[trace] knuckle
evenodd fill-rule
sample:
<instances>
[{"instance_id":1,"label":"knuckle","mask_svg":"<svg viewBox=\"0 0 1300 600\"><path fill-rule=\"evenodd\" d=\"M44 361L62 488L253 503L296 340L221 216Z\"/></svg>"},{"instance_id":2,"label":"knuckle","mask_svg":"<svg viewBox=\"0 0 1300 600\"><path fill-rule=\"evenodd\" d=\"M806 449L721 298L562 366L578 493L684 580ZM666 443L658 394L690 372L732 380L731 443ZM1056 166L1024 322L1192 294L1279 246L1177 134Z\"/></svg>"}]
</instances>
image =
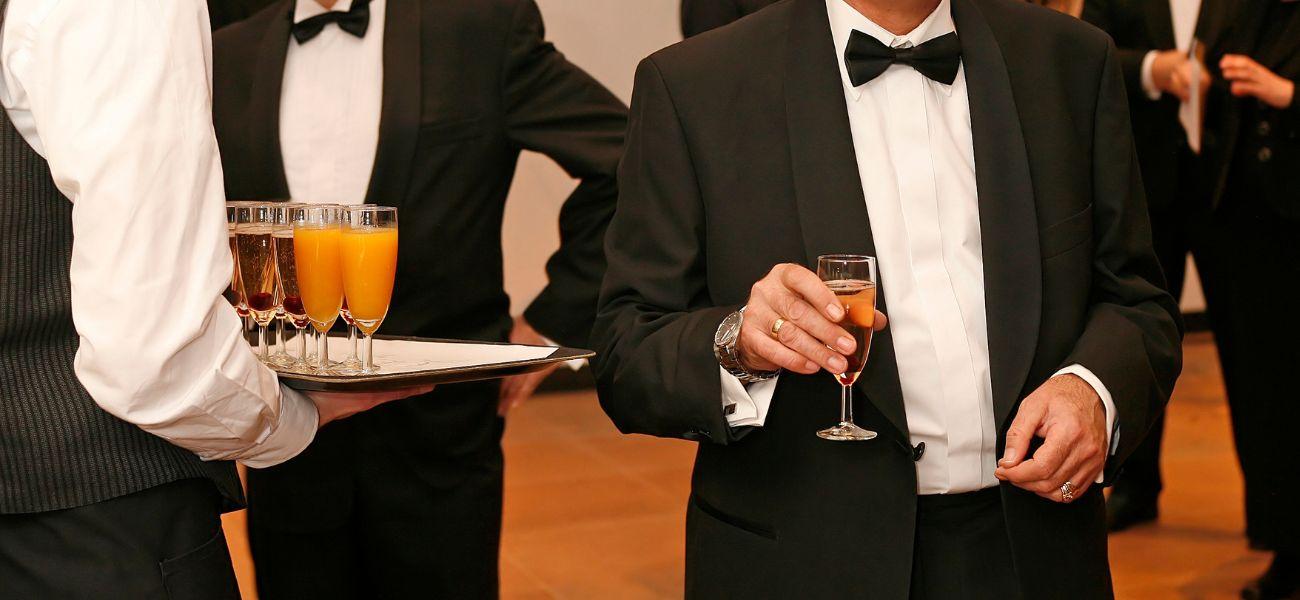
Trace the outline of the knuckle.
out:
<instances>
[{"instance_id":1,"label":"knuckle","mask_svg":"<svg viewBox=\"0 0 1300 600\"><path fill-rule=\"evenodd\" d=\"M791 320L798 321L804 320L808 315L808 305L802 302L791 299L788 303L787 315Z\"/></svg>"}]
</instances>

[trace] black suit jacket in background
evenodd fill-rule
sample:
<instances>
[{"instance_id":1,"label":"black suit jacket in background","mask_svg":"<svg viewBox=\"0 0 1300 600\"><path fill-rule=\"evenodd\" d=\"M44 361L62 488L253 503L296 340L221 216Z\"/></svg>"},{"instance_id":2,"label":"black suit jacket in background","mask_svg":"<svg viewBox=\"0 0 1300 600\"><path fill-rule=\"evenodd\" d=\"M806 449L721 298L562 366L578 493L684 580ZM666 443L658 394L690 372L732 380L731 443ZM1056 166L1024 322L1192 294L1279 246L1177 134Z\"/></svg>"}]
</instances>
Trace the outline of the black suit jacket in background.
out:
<instances>
[{"instance_id":1,"label":"black suit jacket in background","mask_svg":"<svg viewBox=\"0 0 1300 600\"><path fill-rule=\"evenodd\" d=\"M616 201L615 175L626 125L626 108L619 100L545 41L541 17L534 0L388 0L385 25L383 97L378 146L366 202L398 207L401 235L392 305L380 333L492 341L506 340L512 324L503 278L501 227L505 204L521 150L545 153L581 182L564 204L560 217L561 248L547 262L548 286L527 309L526 317L541 333L564 345L586 347L605 263L601 244ZM273 469L279 475L262 477L252 501L281 526L303 529L346 519L351 501L349 469L366 467L358 445L383 444L404 457L414 475L442 489L457 486L475 464L490 463L500 454L495 385L441 386L435 393L390 404L323 429L307 455ZM229 199L288 199L279 138L281 89L294 1L281 0L252 17L218 32L214 39L214 115ZM500 502L498 497L477 498L474 502Z\"/></svg>"},{"instance_id":2,"label":"black suit jacket in background","mask_svg":"<svg viewBox=\"0 0 1300 600\"><path fill-rule=\"evenodd\" d=\"M1150 209L1156 213L1175 208L1180 199L1180 177L1196 177L1191 173L1179 173L1180 155L1190 152L1186 139L1186 133L1179 121L1180 100L1168 93L1153 101L1148 97L1141 83L1141 66L1148 52L1177 48L1169 0L1087 0L1084 4L1082 18L1110 34L1114 40L1129 98L1135 141ZM1195 37L1204 43L1209 29L1205 19L1198 18ZM1202 15L1213 0L1204 0L1202 6Z\"/></svg>"},{"instance_id":3,"label":"black suit jacket in background","mask_svg":"<svg viewBox=\"0 0 1300 600\"><path fill-rule=\"evenodd\" d=\"M244 19L259 11L274 0L208 0L208 6L211 25L214 31Z\"/></svg>"},{"instance_id":4,"label":"black suit jacket in background","mask_svg":"<svg viewBox=\"0 0 1300 600\"><path fill-rule=\"evenodd\" d=\"M1226 0L1204 0L1212 5L1210 17L1217 25L1207 53L1207 66L1215 79L1206 102L1204 160L1207 189L1216 208L1226 197L1243 190L1230 190L1230 186L1246 189L1260 197L1251 201L1273 215L1295 221L1300 220L1300 91L1295 94L1289 108L1274 109L1251 97L1236 98L1230 93L1230 83L1223 80L1219 62L1225 54L1246 54L1276 74L1300 85L1300 11L1293 11L1291 21L1283 25L1283 38L1291 42L1277 45L1273 52L1261 54L1255 50L1264 22L1266 4L1281 0L1253 0L1249 2Z\"/></svg>"},{"instance_id":5,"label":"black suit jacket in background","mask_svg":"<svg viewBox=\"0 0 1300 600\"><path fill-rule=\"evenodd\" d=\"M608 268L595 333L601 404L623 432L699 440L687 526L687 594L692 597L803 597L908 598L916 513L916 474L890 330L879 332L858 388L858 422L882 435L866 443L831 443L813 435L835 419L838 387L831 375L782 375L763 428L734 431L726 424L712 339L721 320L747 300L751 286L778 263L814 264L818 254L875 252L824 0L789 0L717 31L687 40L651 56L638 67L628 146L620 171L620 205L607 239ZM1106 472L1111 475L1138 444L1167 401L1181 364L1177 305L1166 292L1152 247L1118 55L1107 36L1073 18L1016 0L952 0L969 93L982 234L989 350L999 453L1020 400L1064 366L1078 362L1098 376L1115 398L1120 433ZM1098 485L1068 506L1005 485L1001 500L1025 599L1110 597L1103 498Z\"/></svg>"},{"instance_id":6,"label":"black suit jacket in background","mask_svg":"<svg viewBox=\"0 0 1300 600\"><path fill-rule=\"evenodd\" d=\"M690 37L728 24L777 2L779 0L682 0L681 11L681 20L683 35Z\"/></svg>"}]
</instances>

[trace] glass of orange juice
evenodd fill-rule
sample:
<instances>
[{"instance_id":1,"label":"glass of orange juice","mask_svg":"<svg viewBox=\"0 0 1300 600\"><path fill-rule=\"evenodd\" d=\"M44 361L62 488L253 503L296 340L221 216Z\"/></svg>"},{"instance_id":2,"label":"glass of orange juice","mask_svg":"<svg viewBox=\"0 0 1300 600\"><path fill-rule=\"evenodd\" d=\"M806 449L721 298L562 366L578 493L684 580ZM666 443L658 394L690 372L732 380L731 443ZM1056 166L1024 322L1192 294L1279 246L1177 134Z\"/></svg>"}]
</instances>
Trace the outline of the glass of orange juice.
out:
<instances>
[{"instance_id":1,"label":"glass of orange juice","mask_svg":"<svg viewBox=\"0 0 1300 600\"><path fill-rule=\"evenodd\" d=\"M343 279L341 265L342 207L335 205L297 205L289 208L289 219L292 224L294 256L298 287L304 312L316 333L316 361L311 367L315 372L331 373L333 366L328 357L328 332L338 318L343 300Z\"/></svg>"},{"instance_id":2,"label":"glass of orange juice","mask_svg":"<svg viewBox=\"0 0 1300 600\"><path fill-rule=\"evenodd\" d=\"M397 208L367 205L344 208L341 242L342 278L348 309L356 326L363 333L362 373L376 373L373 354L373 336L382 323L389 309L394 284L398 250L398 225Z\"/></svg>"}]
</instances>

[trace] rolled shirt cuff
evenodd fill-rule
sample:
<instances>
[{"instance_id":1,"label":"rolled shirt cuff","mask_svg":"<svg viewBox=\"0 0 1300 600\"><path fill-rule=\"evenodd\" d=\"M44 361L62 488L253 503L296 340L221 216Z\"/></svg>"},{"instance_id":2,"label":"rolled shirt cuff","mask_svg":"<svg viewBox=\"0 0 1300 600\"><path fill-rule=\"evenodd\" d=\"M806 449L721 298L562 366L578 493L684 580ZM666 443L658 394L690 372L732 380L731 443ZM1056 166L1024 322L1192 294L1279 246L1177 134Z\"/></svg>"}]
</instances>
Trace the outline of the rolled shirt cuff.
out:
<instances>
[{"instance_id":1,"label":"rolled shirt cuff","mask_svg":"<svg viewBox=\"0 0 1300 600\"><path fill-rule=\"evenodd\" d=\"M1153 64L1158 51L1153 50L1146 53L1141 64L1140 71L1140 78L1142 90L1151 101L1159 100L1162 94L1161 90L1155 85L1152 72Z\"/></svg>"},{"instance_id":2,"label":"rolled shirt cuff","mask_svg":"<svg viewBox=\"0 0 1300 600\"><path fill-rule=\"evenodd\" d=\"M1112 396L1104 384L1089 369L1078 364L1073 364L1058 371L1054 376L1072 374L1077 376L1089 384L1099 396L1104 406L1106 422L1107 442L1107 459L1114 454L1120 433L1115 424L1116 409ZM1096 483L1101 484L1104 479L1104 474L1098 477Z\"/></svg>"}]
</instances>

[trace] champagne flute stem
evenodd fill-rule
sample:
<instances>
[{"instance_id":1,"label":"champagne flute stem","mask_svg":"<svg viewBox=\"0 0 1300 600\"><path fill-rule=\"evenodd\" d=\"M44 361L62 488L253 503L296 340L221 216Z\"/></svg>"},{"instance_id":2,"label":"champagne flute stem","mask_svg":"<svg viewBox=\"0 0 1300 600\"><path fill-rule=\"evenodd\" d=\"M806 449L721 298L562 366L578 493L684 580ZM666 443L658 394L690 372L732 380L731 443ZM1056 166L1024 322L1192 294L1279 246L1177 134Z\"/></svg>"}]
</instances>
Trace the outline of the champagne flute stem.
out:
<instances>
[{"instance_id":1,"label":"champagne flute stem","mask_svg":"<svg viewBox=\"0 0 1300 600\"><path fill-rule=\"evenodd\" d=\"M267 340L267 326L261 325L259 323L258 330L258 334L259 352L260 358L264 361L269 358L269 350Z\"/></svg>"},{"instance_id":2,"label":"champagne flute stem","mask_svg":"<svg viewBox=\"0 0 1300 600\"><path fill-rule=\"evenodd\" d=\"M364 353L363 372L368 373L373 373L375 369L373 357L373 337L370 335L364 335Z\"/></svg>"},{"instance_id":3,"label":"champagne flute stem","mask_svg":"<svg viewBox=\"0 0 1300 600\"><path fill-rule=\"evenodd\" d=\"M285 322L283 318L277 318L277 348L276 355L279 356L287 353L285 349Z\"/></svg>"},{"instance_id":4,"label":"champagne flute stem","mask_svg":"<svg viewBox=\"0 0 1300 600\"><path fill-rule=\"evenodd\" d=\"M851 422L851 386L847 385L842 385L841 404L841 415L840 422L843 423Z\"/></svg>"},{"instance_id":5,"label":"champagne flute stem","mask_svg":"<svg viewBox=\"0 0 1300 600\"><path fill-rule=\"evenodd\" d=\"M324 332L316 331L317 347L317 361L316 365L318 370L323 371L327 370L329 365L328 354L328 337Z\"/></svg>"},{"instance_id":6,"label":"champagne flute stem","mask_svg":"<svg viewBox=\"0 0 1300 600\"><path fill-rule=\"evenodd\" d=\"M297 329L299 356L301 363L306 364L308 360L308 357L306 341L306 331L303 329Z\"/></svg>"},{"instance_id":7,"label":"champagne flute stem","mask_svg":"<svg viewBox=\"0 0 1300 600\"><path fill-rule=\"evenodd\" d=\"M350 351L349 360L355 360L358 356L358 328L353 324L349 324L348 329L348 340Z\"/></svg>"}]
</instances>

